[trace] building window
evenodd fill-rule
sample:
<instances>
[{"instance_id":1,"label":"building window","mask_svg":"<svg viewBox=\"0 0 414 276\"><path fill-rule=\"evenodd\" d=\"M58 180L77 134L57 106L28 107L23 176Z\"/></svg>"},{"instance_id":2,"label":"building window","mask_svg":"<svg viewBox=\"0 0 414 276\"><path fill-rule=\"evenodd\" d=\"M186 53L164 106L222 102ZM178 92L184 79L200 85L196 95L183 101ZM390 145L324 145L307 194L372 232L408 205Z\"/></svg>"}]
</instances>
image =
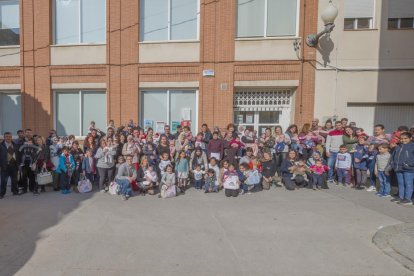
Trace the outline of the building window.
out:
<instances>
[{"instance_id":1,"label":"building window","mask_svg":"<svg viewBox=\"0 0 414 276\"><path fill-rule=\"evenodd\" d=\"M152 127L155 132L161 132L164 130L156 126L171 125L171 130L175 132L175 127L179 124L190 124L193 134L197 129L197 92L194 90L153 90L149 91L141 91L141 124L146 127Z\"/></svg>"},{"instance_id":2,"label":"building window","mask_svg":"<svg viewBox=\"0 0 414 276\"><path fill-rule=\"evenodd\" d=\"M4 132L10 132L14 135L16 134L17 130L21 129L22 125L21 106L21 93L4 93L0 92L0 134L4 134Z\"/></svg>"},{"instance_id":3,"label":"building window","mask_svg":"<svg viewBox=\"0 0 414 276\"><path fill-rule=\"evenodd\" d=\"M256 89L249 89L237 91L234 96L233 104L234 110L234 123L237 127L238 131L242 132L246 129L257 131L260 135L264 132L266 128L273 128L279 124L285 130L290 123L290 119L293 90L285 89L266 89L258 88Z\"/></svg>"},{"instance_id":4,"label":"building window","mask_svg":"<svg viewBox=\"0 0 414 276\"><path fill-rule=\"evenodd\" d=\"M298 0L292 0L288 1L284 0L237 0L237 37L241 38L246 37L273 37L296 36L297 32L298 4Z\"/></svg>"},{"instance_id":5,"label":"building window","mask_svg":"<svg viewBox=\"0 0 414 276\"><path fill-rule=\"evenodd\" d=\"M106 133L106 112L107 108L106 101L106 93L98 91L69 91L67 92L55 92L55 127L59 135L68 135L73 134L77 136L87 136L89 127L91 121L95 121L97 127Z\"/></svg>"},{"instance_id":6,"label":"building window","mask_svg":"<svg viewBox=\"0 0 414 276\"><path fill-rule=\"evenodd\" d=\"M140 41L159 41L182 40L194 40L198 39L199 7L199 0L140 0L140 10L141 14L140 19Z\"/></svg>"},{"instance_id":7,"label":"building window","mask_svg":"<svg viewBox=\"0 0 414 276\"><path fill-rule=\"evenodd\" d=\"M389 18L388 21L388 29L414 29L414 18Z\"/></svg>"},{"instance_id":8,"label":"building window","mask_svg":"<svg viewBox=\"0 0 414 276\"><path fill-rule=\"evenodd\" d=\"M393 0L388 2L389 3L388 12L389 10L388 19L388 29L414 29L414 0Z\"/></svg>"},{"instance_id":9,"label":"building window","mask_svg":"<svg viewBox=\"0 0 414 276\"><path fill-rule=\"evenodd\" d=\"M344 30L355 30L374 29L374 10L375 4L374 0L345 0L344 23Z\"/></svg>"},{"instance_id":10,"label":"building window","mask_svg":"<svg viewBox=\"0 0 414 276\"><path fill-rule=\"evenodd\" d=\"M106 39L106 0L54 0L54 43L58 45L63 44L105 43Z\"/></svg>"},{"instance_id":11,"label":"building window","mask_svg":"<svg viewBox=\"0 0 414 276\"><path fill-rule=\"evenodd\" d=\"M19 0L0 0L0 46L4 46L19 45L20 43L20 30L19 17L20 19L19 12Z\"/></svg>"}]
</instances>

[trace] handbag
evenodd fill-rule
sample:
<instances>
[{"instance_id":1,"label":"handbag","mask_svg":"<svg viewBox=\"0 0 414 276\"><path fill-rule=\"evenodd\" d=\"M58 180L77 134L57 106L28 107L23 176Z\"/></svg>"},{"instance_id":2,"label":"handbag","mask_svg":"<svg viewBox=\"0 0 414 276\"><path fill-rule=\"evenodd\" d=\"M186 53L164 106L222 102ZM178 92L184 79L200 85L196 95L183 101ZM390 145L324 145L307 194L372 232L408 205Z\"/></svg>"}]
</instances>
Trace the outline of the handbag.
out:
<instances>
[{"instance_id":1,"label":"handbag","mask_svg":"<svg viewBox=\"0 0 414 276\"><path fill-rule=\"evenodd\" d=\"M114 181L109 185L109 191L108 189L109 194L114 195L118 195L120 188L118 184Z\"/></svg>"},{"instance_id":2,"label":"handbag","mask_svg":"<svg viewBox=\"0 0 414 276\"><path fill-rule=\"evenodd\" d=\"M92 191L92 185L90 181L84 175L81 180L78 182L78 186L77 187L79 192L82 193L87 193Z\"/></svg>"},{"instance_id":3,"label":"handbag","mask_svg":"<svg viewBox=\"0 0 414 276\"><path fill-rule=\"evenodd\" d=\"M223 187L226 189L233 190L237 190L239 189L238 176L234 175L231 175L226 178L223 183Z\"/></svg>"},{"instance_id":4,"label":"handbag","mask_svg":"<svg viewBox=\"0 0 414 276\"><path fill-rule=\"evenodd\" d=\"M53 183L53 178L52 174L44 169L42 169L42 171L36 175L36 181L38 184L39 185L45 185Z\"/></svg>"}]
</instances>

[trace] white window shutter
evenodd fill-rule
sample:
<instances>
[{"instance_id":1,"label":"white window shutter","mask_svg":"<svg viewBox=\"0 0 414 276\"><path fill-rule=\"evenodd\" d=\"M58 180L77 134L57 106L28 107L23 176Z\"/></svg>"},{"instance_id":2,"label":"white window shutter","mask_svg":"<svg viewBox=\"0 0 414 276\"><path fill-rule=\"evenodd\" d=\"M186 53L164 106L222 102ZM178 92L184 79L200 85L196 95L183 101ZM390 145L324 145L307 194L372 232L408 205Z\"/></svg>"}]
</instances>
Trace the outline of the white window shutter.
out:
<instances>
[{"instance_id":1,"label":"white window shutter","mask_svg":"<svg viewBox=\"0 0 414 276\"><path fill-rule=\"evenodd\" d=\"M393 0L389 1L389 18L413 18L414 16L414 0Z\"/></svg>"},{"instance_id":2,"label":"white window shutter","mask_svg":"<svg viewBox=\"0 0 414 276\"><path fill-rule=\"evenodd\" d=\"M345 0L345 9L344 14L345 12L345 18L373 18L374 16L374 7L375 5L374 0Z\"/></svg>"}]
</instances>

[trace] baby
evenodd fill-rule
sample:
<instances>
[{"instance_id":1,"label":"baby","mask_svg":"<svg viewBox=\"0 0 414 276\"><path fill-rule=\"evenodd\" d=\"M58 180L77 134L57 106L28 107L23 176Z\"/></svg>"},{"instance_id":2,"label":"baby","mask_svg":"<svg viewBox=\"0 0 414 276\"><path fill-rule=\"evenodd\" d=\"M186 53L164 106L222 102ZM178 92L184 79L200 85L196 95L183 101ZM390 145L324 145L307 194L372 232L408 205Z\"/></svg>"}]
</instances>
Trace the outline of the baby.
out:
<instances>
[{"instance_id":1,"label":"baby","mask_svg":"<svg viewBox=\"0 0 414 276\"><path fill-rule=\"evenodd\" d=\"M157 174L154 170L153 166L151 165L149 166L148 167L146 171L145 169L144 175L145 181L143 181L143 184L147 186L152 184L156 184L156 183L158 180Z\"/></svg>"},{"instance_id":2,"label":"baby","mask_svg":"<svg viewBox=\"0 0 414 276\"><path fill-rule=\"evenodd\" d=\"M292 174L293 172L293 176L290 178L293 180L299 175L303 177L306 182L308 182L309 181L306 173L309 169L308 168L303 160L299 160L301 161L296 162L294 166L290 168L289 169Z\"/></svg>"}]
</instances>

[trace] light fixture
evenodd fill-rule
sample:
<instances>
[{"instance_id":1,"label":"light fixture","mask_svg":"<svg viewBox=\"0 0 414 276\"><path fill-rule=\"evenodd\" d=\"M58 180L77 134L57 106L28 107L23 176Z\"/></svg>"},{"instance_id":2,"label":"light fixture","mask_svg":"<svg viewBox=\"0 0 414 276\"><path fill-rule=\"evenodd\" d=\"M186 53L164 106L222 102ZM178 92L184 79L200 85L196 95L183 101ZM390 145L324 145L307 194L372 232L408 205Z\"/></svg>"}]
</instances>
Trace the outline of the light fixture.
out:
<instances>
[{"instance_id":1,"label":"light fixture","mask_svg":"<svg viewBox=\"0 0 414 276\"><path fill-rule=\"evenodd\" d=\"M317 34L311 34L307 36L306 43L309 47L313 47L317 46L320 37L324 35L324 34L328 34L331 33L335 26L334 22L338 14L338 9L333 5L332 0L330 0L329 3L328 7L322 12L321 17L325 25L325 26L324 30Z\"/></svg>"}]
</instances>

